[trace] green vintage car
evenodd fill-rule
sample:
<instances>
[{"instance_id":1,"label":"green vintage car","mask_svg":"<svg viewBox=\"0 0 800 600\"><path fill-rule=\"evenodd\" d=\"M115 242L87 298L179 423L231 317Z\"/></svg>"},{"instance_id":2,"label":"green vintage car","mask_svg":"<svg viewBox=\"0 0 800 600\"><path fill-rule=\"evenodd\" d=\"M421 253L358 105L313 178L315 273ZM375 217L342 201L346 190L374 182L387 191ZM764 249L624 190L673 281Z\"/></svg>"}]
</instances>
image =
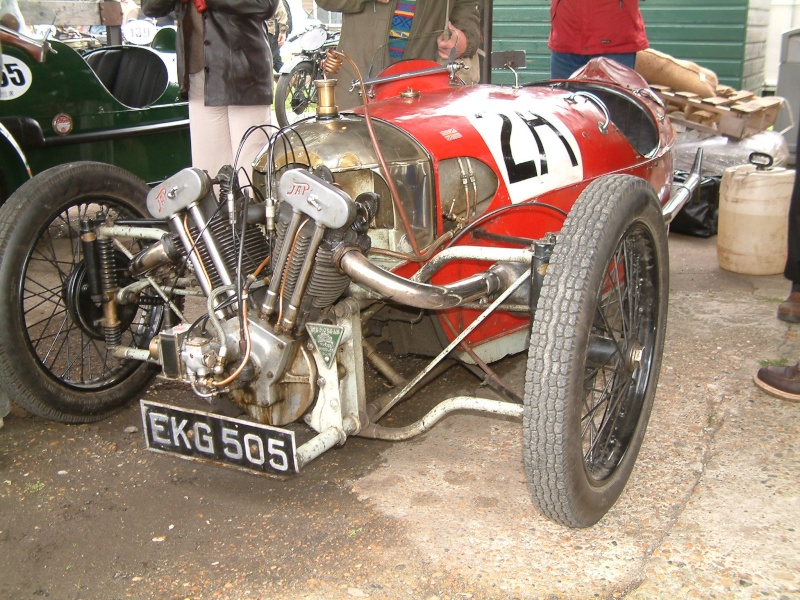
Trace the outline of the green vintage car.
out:
<instances>
[{"instance_id":1,"label":"green vintage car","mask_svg":"<svg viewBox=\"0 0 800 600\"><path fill-rule=\"evenodd\" d=\"M190 164L190 150L187 102L180 97L176 74L174 27L160 28L150 46L120 45L81 52L58 40L37 40L0 24L0 42L2 46L2 85L0 89L0 202L5 201L13 191L33 175L55 165L76 161L98 161L120 166L150 183L159 181Z\"/></svg>"}]
</instances>

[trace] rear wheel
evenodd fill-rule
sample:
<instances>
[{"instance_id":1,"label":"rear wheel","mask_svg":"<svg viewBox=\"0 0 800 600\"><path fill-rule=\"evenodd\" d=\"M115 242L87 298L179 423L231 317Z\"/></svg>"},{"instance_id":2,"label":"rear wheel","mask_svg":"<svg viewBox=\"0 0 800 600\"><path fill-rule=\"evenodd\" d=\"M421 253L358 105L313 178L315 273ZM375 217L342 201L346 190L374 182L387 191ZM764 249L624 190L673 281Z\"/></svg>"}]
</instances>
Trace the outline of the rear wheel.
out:
<instances>
[{"instance_id":1,"label":"rear wheel","mask_svg":"<svg viewBox=\"0 0 800 600\"><path fill-rule=\"evenodd\" d=\"M523 435L525 465L533 498L546 516L570 527L587 527L597 522L616 502L628 480L639 451L651 410L662 359L668 296L668 260L666 230L655 193L647 181L618 174L593 181L579 197L563 227L549 264L533 322L526 381Z\"/></svg>"},{"instance_id":2,"label":"rear wheel","mask_svg":"<svg viewBox=\"0 0 800 600\"><path fill-rule=\"evenodd\" d=\"M101 324L102 308L93 302L88 289L80 235L80 220L101 213L131 218L146 216L145 202L148 188L144 182L126 171L109 165L88 162L63 165L47 170L20 187L0 209L0 331L0 383L16 403L42 417L65 422L86 422L100 419L135 399L148 385L155 373L151 366L136 360L121 360L114 357L106 345ZM141 305L134 304L121 307L118 318L122 322L121 345L146 348L160 326L165 307L153 298ZM125 271L124 253L116 251L114 257L117 272ZM135 254L139 245L132 240L120 240Z\"/></svg>"},{"instance_id":3,"label":"rear wheel","mask_svg":"<svg viewBox=\"0 0 800 600\"><path fill-rule=\"evenodd\" d=\"M313 66L312 61L301 61L288 73L282 73L279 77L275 93L275 110L279 126L284 127L304 118L311 116L315 113L317 102L316 89L314 85Z\"/></svg>"}]
</instances>

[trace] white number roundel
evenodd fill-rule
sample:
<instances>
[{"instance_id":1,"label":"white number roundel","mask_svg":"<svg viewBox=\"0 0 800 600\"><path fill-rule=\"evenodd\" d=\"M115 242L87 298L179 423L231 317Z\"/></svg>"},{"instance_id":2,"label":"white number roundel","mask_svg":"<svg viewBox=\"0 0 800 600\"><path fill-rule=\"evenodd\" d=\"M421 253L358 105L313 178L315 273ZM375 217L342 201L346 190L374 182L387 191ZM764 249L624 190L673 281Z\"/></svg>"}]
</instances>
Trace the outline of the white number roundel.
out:
<instances>
[{"instance_id":1,"label":"white number roundel","mask_svg":"<svg viewBox=\"0 0 800 600\"><path fill-rule=\"evenodd\" d=\"M32 82L32 73L26 64L14 56L2 54L2 82L0 85L0 100L12 100L20 97L26 93L30 87Z\"/></svg>"},{"instance_id":2,"label":"white number roundel","mask_svg":"<svg viewBox=\"0 0 800 600\"><path fill-rule=\"evenodd\" d=\"M157 26L147 20L130 20L122 26L122 32L126 41L132 44L139 45L149 45L153 40L157 31Z\"/></svg>"}]
</instances>

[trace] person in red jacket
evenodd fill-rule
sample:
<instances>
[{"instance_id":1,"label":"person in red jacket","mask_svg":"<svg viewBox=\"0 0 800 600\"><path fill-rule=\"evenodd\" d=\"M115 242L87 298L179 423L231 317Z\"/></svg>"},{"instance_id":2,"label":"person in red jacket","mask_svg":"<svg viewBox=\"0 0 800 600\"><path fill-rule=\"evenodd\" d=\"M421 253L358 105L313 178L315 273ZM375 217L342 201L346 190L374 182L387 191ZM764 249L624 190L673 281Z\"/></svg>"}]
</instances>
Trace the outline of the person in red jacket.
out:
<instances>
[{"instance_id":1,"label":"person in red jacket","mask_svg":"<svg viewBox=\"0 0 800 600\"><path fill-rule=\"evenodd\" d=\"M644 22L639 7L639 0L551 0L550 14L551 24L548 47L551 51L551 79L565 79L593 58L603 56L614 60L631 68L635 65L636 52L649 48Z\"/></svg>"}]
</instances>

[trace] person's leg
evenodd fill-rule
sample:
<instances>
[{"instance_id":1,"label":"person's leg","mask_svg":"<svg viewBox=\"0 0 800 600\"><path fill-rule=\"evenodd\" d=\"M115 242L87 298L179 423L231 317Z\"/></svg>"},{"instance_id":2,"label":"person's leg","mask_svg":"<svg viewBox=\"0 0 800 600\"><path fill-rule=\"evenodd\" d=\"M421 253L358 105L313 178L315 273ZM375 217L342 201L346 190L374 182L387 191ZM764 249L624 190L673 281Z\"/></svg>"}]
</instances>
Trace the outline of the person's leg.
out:
<instances>
[{"instance_id":1,"label":"person's leg","mask_svg":"<svg viewBox=\"0 0 800 600\"><path fill-rule=\"evenodd\" d=\"M272 56L273 68L274 72L279 72L282 65L282 61L280 56L280 52L278 42L278 34L269 34L268 32L267 36Z\"/></svg>"},{"instance_id":2,"label":"person's leg","mask_svg":"<svg viewBox=\"0 0 800 600\"><path fill-rule=\"evenodd\" d=\"M800 183L800 178L796 174L795 179L795 183L790 205L789 214L787 260L784 273L785 277L791 281L796 286L800 286Z\"/></svg>"},{"instance_id":3,"label":"person's leg","mask_svg":"<svg viewBox=\"0 0 800 600\"><path fill-rule=\"evenodd\" d=\"M567 79L577 70L586 64L591 57L575 54L556 52L551 52L551 68L550 73L551 79Z\"/></svg>"},{"instance_id":4,"label":"person's leg","mask_svg":"<svg viewBox=\"0 0 800 600\"><path fill-rule=\"evenodd\" d=\"M204 97L204 88L205 80L203 71L189 76L189 112L192 161L193 166L207 171L210 177L214 178L224 164L233 164L233 155L230 142L231 136L228 121L228 107L211 107L205 106Z\"/></svg>"},{"instance_id":5,"label":"person's leg","mask_svg":"<svg viewBox=\"0 0 800 600\"><path fill-rule=\"evenodd\" d=\"M787 257L784 273L785 277L793 283L789 297L779 305L777 313L778 318L785 321L796 323L800 322L800 178L796 174L790 202L790 206L788 218L788 234ZM798 145L800 149L800 124L798 124ZM800 162L796 159L796 163Z\"/></svg>"},{"instance_id":6,"label":"person's leg","mask_svg":"<svg viewBox=\"0 0 800 600\"><path fill-rule=\"evenodd\" d=\"M233 157L238 157L236 169L244 169L251 178L252 164L258 154L265 146L274 131L271 125L271 106L258 105L256 106L228 106L228 118L230 130L230 146ZM257 129L247 134L249 128L261 125L261 129ZM245 181L240 180L241 185L246 185ZM247 137L243 140L246 133Z\"/></svg>"},{"instance_id":7,"label":"person's leg","mask_svg":"<svg viewBox=\"0 0 800 600\"><path fill-rule=\"evenodd\" d=\"M793 283L789 297L778 306L777 317L781 320L795 323L800 322L800 178L796 174L790 202L788 225L788 239L787 258L784 273L785 277ZM790 367L769 366L761 368L754 377L755 384L768 393L774 396L789 400L800 401L800 363ZM800 125L798 125L798 144L797 148L800 149ZM800 162L796 159L796 168Z\"/></svg>"},{"instance_id":8,"label":"person's leg","mask_svg":"<svg viewBox=\"0 0 800 600\"><path fill-rule=\"evenodd\" d=\"M614 53L610 54L601 55L620 63L632 69L635 69L636 53Z\"/></svg>"}]
</instances>

